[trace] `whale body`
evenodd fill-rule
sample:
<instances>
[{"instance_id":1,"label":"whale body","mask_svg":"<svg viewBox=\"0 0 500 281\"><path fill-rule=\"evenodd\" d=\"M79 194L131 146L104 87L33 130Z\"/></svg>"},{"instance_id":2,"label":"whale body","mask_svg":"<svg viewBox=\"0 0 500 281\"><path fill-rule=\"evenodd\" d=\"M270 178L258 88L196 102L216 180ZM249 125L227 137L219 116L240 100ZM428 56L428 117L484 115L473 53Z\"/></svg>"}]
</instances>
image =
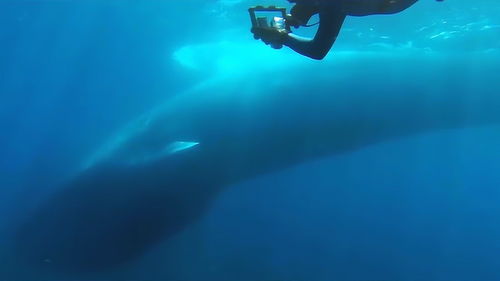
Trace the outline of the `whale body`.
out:
<instances>
[{"instance_id":1,"label":"whale body","mask_svg":"<svg viewBox=\"0 0 500 281\"><path fill-rule=\"evenodd\" d=\"M500 70L500 56L486 52L466 55L446 55L430 53L382 52L351 53L346 51L320 63L300 60L289 64L272 63L268 66L249 69L242 75L214 77L186 92L177 94L157 109L135 121L94 156L81 171L62 186L52 197L39 207L33 215L18 231L14 245L16 253L32 263L46 267L85 271L101 271L133 261L158 243L179 232L202 216L216 196L228 186L262 174L269 173L317 158L351 151L375 143L435 130L493 125L500 123L500 103L498 74Z\"/></svg>"}]
</instances>

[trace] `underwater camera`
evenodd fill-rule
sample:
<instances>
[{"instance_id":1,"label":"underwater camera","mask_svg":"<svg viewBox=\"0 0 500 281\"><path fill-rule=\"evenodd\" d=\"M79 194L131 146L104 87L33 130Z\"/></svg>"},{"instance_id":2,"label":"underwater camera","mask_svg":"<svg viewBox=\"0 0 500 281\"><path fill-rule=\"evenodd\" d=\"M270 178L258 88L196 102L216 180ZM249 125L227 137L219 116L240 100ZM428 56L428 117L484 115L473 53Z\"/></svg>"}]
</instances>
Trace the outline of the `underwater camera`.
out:
<instances>
[{"instance_id":1,"label":"underwater camera","mask_svg":"<svg viewBox=\"0 0 500 281\"><path fill-rule=\"evenodd\" d=\"M287 13L286 8L282 8L273 6L266 7L262 6L257 6L249 8L249 12L253 28L272 28L276 29L290 32L291 31L290 27L287 23Z\"/></svg>"}]
</instances>

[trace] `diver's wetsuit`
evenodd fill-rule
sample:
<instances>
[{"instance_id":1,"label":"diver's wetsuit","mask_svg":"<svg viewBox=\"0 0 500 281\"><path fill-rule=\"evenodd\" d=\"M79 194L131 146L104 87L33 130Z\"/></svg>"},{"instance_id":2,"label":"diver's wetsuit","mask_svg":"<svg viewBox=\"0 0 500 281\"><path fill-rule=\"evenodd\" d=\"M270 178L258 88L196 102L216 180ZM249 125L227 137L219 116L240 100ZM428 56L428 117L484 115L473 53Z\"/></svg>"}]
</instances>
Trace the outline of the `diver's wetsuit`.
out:
<instances>
[{"instance_id":1,"label":"diver's wetsuit","mask_svg":"<svg viewBox=\"0 0 500 281\"><path fill-rule=\"evenodd\" d=\"M289 47L299 53L314 59L320 59L324 58L334 43L339 33L346 16L364 16L380 14L392 14L400 12L412 6L418 0L342 0L338 1L330 0L316 0L318 7L320 23L317 33L313 39L304 38L291 33L285 37L283 44ZM314 0L304 0L300 1L289 1L292 2L299 2L316 1Z\"/></svg>"}]
</instances>

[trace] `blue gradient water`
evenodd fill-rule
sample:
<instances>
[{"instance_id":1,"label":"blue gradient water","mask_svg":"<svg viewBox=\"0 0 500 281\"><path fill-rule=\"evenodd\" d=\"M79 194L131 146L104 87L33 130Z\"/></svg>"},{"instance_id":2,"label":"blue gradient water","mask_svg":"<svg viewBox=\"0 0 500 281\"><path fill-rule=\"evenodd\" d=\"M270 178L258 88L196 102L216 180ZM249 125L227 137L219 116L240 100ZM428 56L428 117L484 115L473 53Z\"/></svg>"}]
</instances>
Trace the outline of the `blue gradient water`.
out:
<instances>
[{"instance_id":1,"label":"blue gradient water","mask_svg":"<svg viewBox=\"0 0 500 281\"><path fill-rule=\"evenodd\" d=\"M500 280L500 147L500 127L486 127L433 132L365 147L357 151L318 160L232 186L220 196L204 218L174 238L164 242L139 260L112 271L65 277L19 265L23 273L1 273L0 280L100 279L137 280ZM257 4L286 5L285 1L192 0L172 1L92 0L88 1L0 0L0 244L8 243L7 236L36 203L50 195L52 186L82 165L115 131L155 105L216 75L229 77L264 67L267 58L273 57L273 63L290 60L306 61L287 50L273 51L252 39L246 7ZM439 2L423 0L400 15L349 18L329 58L334 60L336 52L418 52L454 54L470 66L471 72L482 70L471 58L479 52L500 56L500 3L495 0L469 1L459 0ZM456 81L463 87L476 84L472 81ZM448 79L445 72L439 79Z\"/></svg>"}]
</instances>

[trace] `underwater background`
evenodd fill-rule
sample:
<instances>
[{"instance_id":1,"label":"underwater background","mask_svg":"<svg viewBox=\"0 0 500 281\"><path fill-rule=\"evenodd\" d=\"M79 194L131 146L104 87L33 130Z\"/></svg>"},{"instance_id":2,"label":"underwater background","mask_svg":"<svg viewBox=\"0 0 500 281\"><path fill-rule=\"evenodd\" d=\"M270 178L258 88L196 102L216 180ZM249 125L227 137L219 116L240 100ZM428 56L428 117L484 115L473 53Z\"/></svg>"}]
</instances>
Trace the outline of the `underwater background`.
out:
<instances>
[{"instance_id":1,"label":"underwater background","mask_svg":"<svg viewBox=\"0 0 500 281\"><path fill-rule=\"evenodd\" d=\"M157 245L138 259L120 267L100 272L61 273L28 266L7 255L0 255L0 280L500 280L500 125L432 131L365 146L356 150L312 160L232 185L216 198L203 217L176 235ZM297 65L315 63L288 50L273 50L252 38L247 8L255 4L290 6L286 1L204 0L161 1L105 0L70 1L60 0L0 0L0 249L9 244L12 230L30 214L30 210L53 192L54 185L74 172L116 131L152 108L214 76L227 79L292 61ZM473 59L477 53L500 58L500 3L496 0L467 1L461 0L439 2L423 0L401 14L389 16L349 17L327 61L336 59L336 53L349 53L355 58L358 53L406 53L419 52L446 54L470 66L471 77L482 75L482 67ZM493 87L470 81L451 81L462 88L480 91L482 87ZM417 80L425 65L413 63L406 66ZM287 71L277 67L275 75L286 79ZM391 79L391 72L373 79ZM435 80L451 79L446 72ZM346 77L347 82L359 83L355 77ZM413 89L402 86L401 96ZM313 33L300 30L305 36Z\"/></svg>"}]
</instances>

